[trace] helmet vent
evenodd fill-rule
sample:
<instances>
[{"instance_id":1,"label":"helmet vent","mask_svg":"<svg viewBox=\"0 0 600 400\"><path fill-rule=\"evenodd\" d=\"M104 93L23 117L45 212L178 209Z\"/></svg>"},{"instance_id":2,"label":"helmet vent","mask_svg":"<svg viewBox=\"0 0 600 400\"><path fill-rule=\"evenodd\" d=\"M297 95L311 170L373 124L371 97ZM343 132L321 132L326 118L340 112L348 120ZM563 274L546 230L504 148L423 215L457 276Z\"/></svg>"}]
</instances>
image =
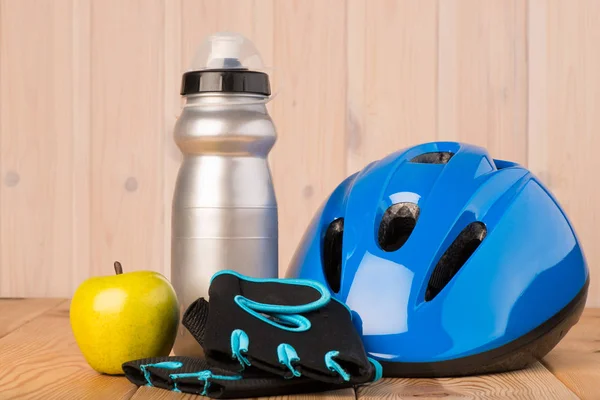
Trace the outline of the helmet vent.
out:
<instances>
[{"instance_id":1,"label":"helmet vent","mask_svg":"<svg viewBox=\"0 0 600 400\"><path fill-rule=\"evenodd\" d=\"M464 228L442 256L436 266L431 276L425 295L425 301L429 301L436 297L440 292L451 280L463 265L466 263L482 242L487 233L486 225L481 222L473 222Z\"/></svg>"},{"instance_id":2,"label":"helmet vent","mask_svg":"<svg viewBox=\"0 0 600 400\"><path fill-rule=\"evenodd\" d=\"M451 152L428 152L430 153L426 153L416 156L409 161L413 163L436 164L447 164L450 159L455 155Z\"/></svg>"},{"instance_id":3,"label":"helmet vent","mask_svg":"<svg viewBox=\"0 0 600 400\"><path fill-rule=\"evenodd\" d=\"M342 252L344 218L339 218L331 222L326 231L323 244L323 266L326 279L332 291L336 293L340 290L341 280Z\"/></svg>"},{"instance_id":4,"label":"helmet vent","mask_svg":"<svg viewBox=\"0 0 600 400\"><path fill-rule=\"evenodd\" d=\"M392 205L385 211L380 224L378 232L378 241L380 246L383 250L388 252L395 251L402 247L408 239L415 227L420 211L419 206L413 203L404 202Z\"/></svg>"}]
</instances>

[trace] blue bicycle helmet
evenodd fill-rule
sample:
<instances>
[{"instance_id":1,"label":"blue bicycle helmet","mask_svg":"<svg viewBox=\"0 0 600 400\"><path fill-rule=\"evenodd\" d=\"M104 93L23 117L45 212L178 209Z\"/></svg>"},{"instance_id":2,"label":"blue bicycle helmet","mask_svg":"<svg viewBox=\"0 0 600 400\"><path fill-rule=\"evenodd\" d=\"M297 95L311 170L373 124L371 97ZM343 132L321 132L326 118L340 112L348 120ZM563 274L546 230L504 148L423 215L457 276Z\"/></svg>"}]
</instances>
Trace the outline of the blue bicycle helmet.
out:
<instances>
[{"instance_id":1,"label":"blue bicycle helmet","mask_svg":"<svg viewBox=\"0 0 600 400\"><path fill-rule=\"evenodd\" d=\"M420 145L399 151L371 164L346 179L338 186L316 214L292 260L287 276L311 279L327 284L333 296L350 307L368 354L382 363L385 376L457 376L519 369L545 356L578 320L584 308L589 280L585 258L574 230L555 198L531 172L516 163L492 159L484 149L463 143L437 142Z\"/></svg>"}]
</instances>

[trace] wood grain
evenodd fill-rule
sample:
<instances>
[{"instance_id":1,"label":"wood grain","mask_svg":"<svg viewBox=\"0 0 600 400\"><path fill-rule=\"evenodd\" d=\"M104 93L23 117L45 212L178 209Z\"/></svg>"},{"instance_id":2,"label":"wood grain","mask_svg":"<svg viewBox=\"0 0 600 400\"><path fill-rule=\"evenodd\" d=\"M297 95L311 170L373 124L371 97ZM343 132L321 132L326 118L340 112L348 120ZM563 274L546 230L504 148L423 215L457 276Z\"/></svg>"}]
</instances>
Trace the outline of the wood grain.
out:
<instances>
[{"instance_id":1,"label":"wood grain","mask_svg":"<svg viewBox=\"0 0 600 400\"><path fill-rule=\"evenodd\" d=\"M69 322L69 301L62 301L59 305L0 339L0 399L44 399L51 400L74 399L129 399L137 388L123 377L113 377L99 374L92 370L85 361L78 348L72 335Z\"/></svg>"},{"instance_id":2,"label":"wood grain","mask_svg":"<svg viewBox=\"0 0 600 400\"><path fill-rule=\"evenodd\" d=\"M527 32L526 28L527 16L526 2L515 0L508 1L500 0L482 2L477 0L452 0L439 2L438 117L438 139L463 141L486 147L494 157L527 163L527 122L526 118L527 92Z\"/></svg>"},{"instance_id":3,"label":"wood grain","mask_svg":"<svg viewBox=\"0 0 600 400\"><path fill-rule=\"evenodd\" d=\"M597 206L600 201L600 192L595 184L598 180L596 172L600 167L600 160L595 150L600 144L597 128L600 124L600 76L597 72L600 68L600 58L597 51L597 44L600 39L600 3L595 1L564 2L560 1L533 1L530 5L530 76L538 75L529 88L530 137L529 150L530 166L549 186L569 216L580 238L592 272L587 305L598 305L600 301L600 276L595 272L600 255L598 225L600 221L600 211Z\"/></svg>"},{"instance_id":4,"label":"wood grain","mask_svg":"<svg viewBox=\"0 0 600 400\"><path fill-rule=\"evenodd\" d=\"M378 399L382 398L391 399L437 399L442 398L450 400L455 399L543 399L547 400L554 399L558 400L575 399L578 398L545 368L541 364L537 363L530 368L519 371L489 375L458 378L420 379L385 379L375 384L359 388L357 392L358 399Z\"/></svg>"},{"instance_id":5,"label":"wood grain","mask_svg":"<svg viewBox=\"0 0 600 400\"><path fill-rule=\"evenodd\" d=\"M189 394L183 393L177 393L166 390L156 388L146 387L139 387L131 399L134 400L193 400L203 398L196 395Z\"/></svg>"},{"instance_id":6,"label":"wood grain","mask_svg":"<svg viewBox=\"0 0 600 400\"><path fill-rule=\"evenodd\" d=\"M15 330L50 309L55 307L64 300L54 299L41 298L37 299L31 298L26 299L22 298L10 299L0 299L0 338Z\"/></svg>"},{"instance_id":7,"label":"wood grain","mask_svg":"<svg viewBox=\"0 0 600 400\"><path fill-rule=\"evenodd\" d=\"M528 7L528 70L528 108L527 112L528 128L528 167L546 186L551 187L551 178L547 170L548 160L548 138L547 125L548 121L547 114L548 105L547 92L547 40L546 36L547 20L547 0L528 0Z\"/></svg>"},{"instance_id":8,"label":"wood grain","mask_svg":"<svg viewBox=\"0 0 600 400\"><path fill-rule=\"evenodd\" d=\"M279 221L279 271L283 273L306 227L319 206L346 174L346 143L345 139L346 119L346 72L344 39L345 33L346 3L342 0L320 1L314 0L275 1L274 17L275 21L274 64L278 67L273 76L283 89L271 105L272 115L280 136L272 151L273 179L278 203Z\"/></svg>"},{"instance_id":9,"label":"wood grain","mask_svg":"<svg viewBox=\"0 0 600 400\"><path fill-rule=\"evenodd\" d=\"M163 264L164 239L163 196L163 93L163 4L161 0L109 0L91 2L91 117L92 136L91 175L91 246L92 262L91 275L110 275L114 260L121 261L125 270L153 270L164 272L168 267Z\"/></svg>"},{"instance_id":10,"label":"wood grain","mask_svg":"<svg viewBox=\"0 0 600 400\"><path fill-rule=\"evenodd\" d=\"M320 393L296 395L265 397L255 398L257 399L268 400L288 400L292 399L297 400L333 400L337 399L342 400L350 400L355 399L355 394L353 389L343 389L341 390ZM132 398L132 400L187 400L200 399L205 398L198 396L189 394L169 392L171 391L145 387L140 387Z\"/></svg>"},{"instance_id":11,"label":"wood grain","mask_svg":"<svg viewBox=\"0 0 600 400\"><path fill-rule=\"evenodd\" d=\"M579 323L572 328L563 340L543 361L544 365L572 391L582 399L594 400L600 398L600 353L600 309L586 309Z\"/></svg>"},{"instance_id":12,"label":"wood grain","mask_svg":"<svg viewBox=\"0 0 600 400\"><path fill-rule=\"evenodd\" d=\"M179 115L183 103L180 96L181 76L183 72L181 52L182 42L182 6L181 1L164 1L164 73L163 77L164 83L164 122L162 140L164 182L163 187L163 262L164 268L163 273L170 280L171 267L171 215L173 194L178 170L182 160L182 155L173 139L174 126Z\"/></svg>"},{"instance_id":13,"label":"wood grain","mask_svg":"<svg viewBox=\"0 0 600 400\"><path fill-rule=\"evenodd\" d=\"M0 246L0 292L3 296L18 297L25 296L40 297L66 295L71 289L72 208L73 131L71 123L73 110L72 83L72 57L71 0L39 3L35 0L13 1L1 0L0 5Z\"/></svg>"},{"instance_id":14,"label":"wood grain","mask_svg":"<svg viewBox=\"0 0 600 400\"><path fill-rule=\"evenodd\" d=\"M72 186L73 206L72 210L73 220L73 231L71 245L72 260L69 271L62 271L71 275L71 287L69 293L61 293L61 296L70 297L81 283L91 275L91 157L92 152L91 141L91 9L91 0L78 0L72 2L73 12L72 24L73 28L72 44L73 48L73 73L72 77L73 85L73 155Z\"/></svg>"},{"instance_id":15,"label":"wood grain","mask_svg":"<svg viewBox=\"0 0 600 400\"><path fill-rule=\"evenodd\" d=\"M347 150L348 154L347 171L348 175L360 169L368 163L407 146L436 139L437 1L429 0L415 2L409 0L372 2L364 0L349 0L348 5L347 36L348 91L347 96Z\"/></svg>"}]
</instances>

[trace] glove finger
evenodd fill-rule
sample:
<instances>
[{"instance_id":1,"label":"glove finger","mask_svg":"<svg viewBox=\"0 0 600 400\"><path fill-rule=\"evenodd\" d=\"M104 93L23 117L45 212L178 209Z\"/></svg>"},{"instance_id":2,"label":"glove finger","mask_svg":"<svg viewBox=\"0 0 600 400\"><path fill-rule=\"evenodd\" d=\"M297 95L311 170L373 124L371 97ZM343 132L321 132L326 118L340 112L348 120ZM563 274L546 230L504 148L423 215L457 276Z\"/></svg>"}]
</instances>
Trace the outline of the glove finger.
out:
<instances>
[{"instance_id":1,"label":"glove finger","mask_svg":"<svg viewBox=\"0 0 600 400\"><path fill-rule=\"evenodd\" d=\"M213 385L220 385L224 384L216 379L211 382L211 386L208 392L208 396L216 398L254 398L271 396L296 395L306 393L315 393L352 387L352 385L347 383L339 384L333 384L311 380L307 378L287 379L270 375L262 375L233 382L220 392L213 391Z\"/></svg>"},{"instance_id":2,"label":"glove finger","mask_svg":"<svg viewBox=\"0 0 600 400\"><path fill-rule=\"evenodd\" d=\"M132 361L123 364L123 369L128 379L133 383L139 386L151 386L172 391L188 393L206 396L213 398L231 398L271 396L317 392L339 389L352 386L348 383L338 385L315 381L305 378L286 380L263 371L246 371L243 376L208 364L206 360L188 357L158 357Z\"/></svg>"},{"instance_id":3,"label":"glove finger","mask_svg":"<svg viewBox=\"0 0 600 400\"><path fill-rule=\"evenodd\" d=\"M204 336L210 309L209 304L204 298L199 298L190 305L185 312L182 319L182 323L201 346L204 346Z\"/></svg>"},{"instance_id":4,"label":"glove finger","mask_svg":"<svg viewBox=\"0 0 600 400\"><path fill-rule=\"evenodd\" d=\"M139 386L154 386L165 389L171 389L172 385L168 376L169 373L181 370L184 364L180 358L174 357L153 357L123 363L122 367L126 377L133 383ZM168 371L163 373L160 371Z\"/></svg>"},{"instance_id":5,"label":"glove finger","mask_svg":"<svg viewBox=\"0 0 600 400\"><path fill-rule=\"evenodd\" d=\"M367 357L363 354L349 353L334 350L325 354L325 364L328 370L345 381L355 384L361 384L376 381L381 377L381 367L378 362Z\"/></svg>"},{"instance_id":6,"label":"glove finger","mask_svg":"<svg viewBox=\"0 0 600 400\"><path fill-rule=\"evenodd\" d=\"M240 375L217 367L211 366L204 359L189 357L155 357L126 362L122 367L127 378L133 383L139 386L151 386L173 391L207 395L209 389L216 394L223 390L221 386L215 385L210 389L212 377L217 377L224 382L242 379Z\"/></svg>"}]
</instances>

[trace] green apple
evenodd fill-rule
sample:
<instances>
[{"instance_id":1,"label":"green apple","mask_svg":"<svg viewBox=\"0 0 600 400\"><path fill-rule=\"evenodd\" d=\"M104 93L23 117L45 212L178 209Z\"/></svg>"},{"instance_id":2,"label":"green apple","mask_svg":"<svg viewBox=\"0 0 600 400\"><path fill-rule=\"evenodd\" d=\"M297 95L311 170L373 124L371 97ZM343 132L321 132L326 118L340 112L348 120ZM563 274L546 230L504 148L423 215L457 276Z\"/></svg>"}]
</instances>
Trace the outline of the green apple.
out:
<instances>
[{"instance_id":1,"label":"green apple","mask_svg":"<svg viewBox=\"0 0 600 400\"><path fill-rule=\"evenodd\" d=\"M170 282L161 274L150 271L141 271L122 273L121 263L115 262L116 275L90 278L82 283L75 292L70 309L70 322L75 339L88 364L96 371L107 374L123 374L122 364L131 360L169 355L176 336L179 320L179 309L176 294Z\"/></svg>"}]
</instances>

